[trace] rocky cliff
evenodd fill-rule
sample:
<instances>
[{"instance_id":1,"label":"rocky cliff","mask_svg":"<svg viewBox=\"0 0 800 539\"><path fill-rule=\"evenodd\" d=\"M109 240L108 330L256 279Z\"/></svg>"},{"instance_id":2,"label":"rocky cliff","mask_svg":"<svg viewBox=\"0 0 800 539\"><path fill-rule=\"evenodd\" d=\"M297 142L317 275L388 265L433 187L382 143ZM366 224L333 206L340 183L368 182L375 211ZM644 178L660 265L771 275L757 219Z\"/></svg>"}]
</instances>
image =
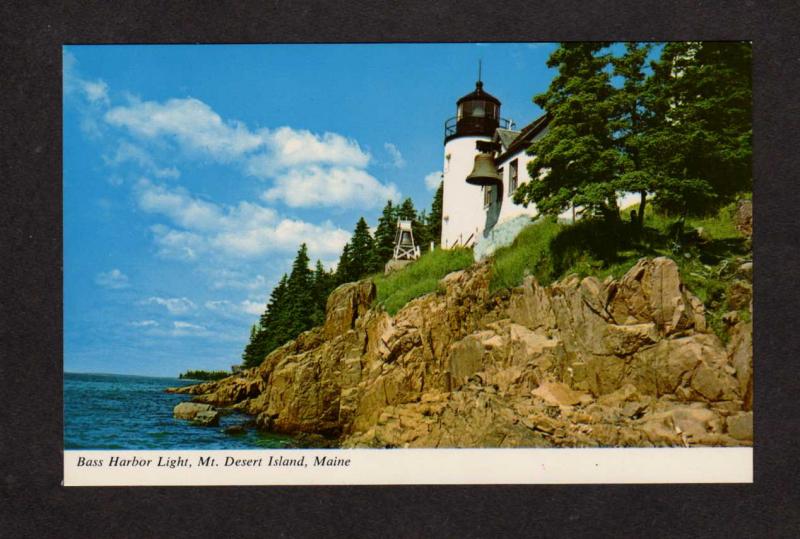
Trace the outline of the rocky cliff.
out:
<instances>
[{"instance_id":1,"label":"rocky cliff","mask_svg":"<svg viewBox=\"0 0 800 539\"><path fill-rule=\"evenodd\" d=\"M443 278L440 292L413 300L393 317L371 306L375 296L374 284L366 281L341 286L329 297L325 325L307 332L271 353L259 366L229 378L177 390L194 395L193 401L220 406L231 406L254 416L260 428L286 433L314 433L337 438L344 447L482 447L751 445L752 441L752 323L738 321L727 348L707 327L702 303L682 285L676 264L668 258L642 259L620 280L570 277L545 288L530 277L519 287L501 294L489 294L489 265L481 264Z\"/></svg>"}]
</instances>

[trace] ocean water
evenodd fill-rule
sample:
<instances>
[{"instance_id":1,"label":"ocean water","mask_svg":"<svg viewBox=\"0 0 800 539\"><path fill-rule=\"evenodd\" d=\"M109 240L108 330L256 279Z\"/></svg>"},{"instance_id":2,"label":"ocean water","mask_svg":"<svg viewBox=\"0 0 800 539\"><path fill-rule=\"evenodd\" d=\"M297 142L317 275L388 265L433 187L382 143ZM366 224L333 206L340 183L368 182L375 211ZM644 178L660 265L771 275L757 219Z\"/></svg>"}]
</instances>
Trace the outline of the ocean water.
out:
<instances>
[{"instance_id":1,"label":"ocean water","mask_svg":"<svg viewBox=\"0 0 800 539\"><path fill-rule=\"evenodd\" d=\"M196 382L171 378L160 378L121 375L64 373L64 449L123 449L128 450L153 449L240 449L292 447L292 438L262 433L250 428L242 435L233 436L222 433L225 427L246 422L250 417L238 413L222 416L218 427L200 427L172 417L172 410L177 403L190 400L190 395L164 393L165 388L188 385Z\"/></svg>"}]
</instances>

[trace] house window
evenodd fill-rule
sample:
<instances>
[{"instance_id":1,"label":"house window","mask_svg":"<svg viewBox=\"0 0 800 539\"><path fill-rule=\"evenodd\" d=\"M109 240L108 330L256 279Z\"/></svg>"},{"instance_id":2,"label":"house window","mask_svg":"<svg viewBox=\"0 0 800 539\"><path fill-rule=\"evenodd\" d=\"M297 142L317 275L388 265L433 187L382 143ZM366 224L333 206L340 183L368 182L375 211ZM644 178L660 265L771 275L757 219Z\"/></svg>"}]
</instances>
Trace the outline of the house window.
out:
<instances>
[{"instance_id":1,"label":"house window","mask_svg":"<svg viewBox=\"0 0 800 539\"><path fill-rule=\"evenodd\" d=\"M518 186L518 159L514 159L510 164L509 175L509 196L513 195L516 190Z\"/></svg>"}]
</instances>

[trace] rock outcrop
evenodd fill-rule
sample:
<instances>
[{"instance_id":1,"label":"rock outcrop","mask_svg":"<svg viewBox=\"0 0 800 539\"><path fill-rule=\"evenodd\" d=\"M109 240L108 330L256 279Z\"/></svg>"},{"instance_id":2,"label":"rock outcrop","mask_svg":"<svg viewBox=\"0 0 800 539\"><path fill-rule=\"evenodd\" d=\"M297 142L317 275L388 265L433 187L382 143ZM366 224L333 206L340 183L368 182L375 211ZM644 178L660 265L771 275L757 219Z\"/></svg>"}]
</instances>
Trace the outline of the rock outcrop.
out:
<instances>
[{"instance_id":1,"label":"rock outcrop","mask_svg":"<svg viewBox=\"0 0 800 539\"><path fill-rule=\"evenodd\" d=\"M325 325L307 332L268 355L260 366L223 380L179 389L200 403L231 407L255 416L258 427L284 433L314 433L336 438L345 447L496 447L707 445L747 445L752 443L752 324L739 321L727 348L707 327L703 304L682 285L676 264L668 258L642 259L620 280L570 277L545 288L529 276L520 287L497 294L489 294L489 265L481 264L445 276L438 292L411 301L393 317L371 306L375 296L374 284L366 281L341 286L329 296Z\"/></svg>"},{"instance_id":2,"label":"rock outcrop","mask_svg":"<svg viewBox=\"0 0 800 539\"><path fill-rule=\"evenodd\" d=\"M220 412L210 405L193 402L183 402L175 406L173 410L173 416L176 418L189 420L193 423L200 426L216 426L219 424Z\"/></svg>"}]
</instances>

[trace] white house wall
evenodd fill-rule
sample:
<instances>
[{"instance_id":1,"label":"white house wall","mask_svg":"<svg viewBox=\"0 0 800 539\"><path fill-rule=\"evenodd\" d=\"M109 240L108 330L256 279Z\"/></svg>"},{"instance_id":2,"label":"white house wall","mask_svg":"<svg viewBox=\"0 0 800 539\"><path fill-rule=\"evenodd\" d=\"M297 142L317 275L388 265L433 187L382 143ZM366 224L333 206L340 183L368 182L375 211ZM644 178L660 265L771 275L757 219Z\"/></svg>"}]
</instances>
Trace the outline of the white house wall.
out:
<instances>
[{"instance_id":1,"label":"white house wall","mask_svg":"<svg viewBox=\"0 0 800 539\"><path fill-rule=\"evenodd\" d=\"M498 224L521 215L527 215L534 216L539 214L535 204L529 204L527 208L520 204L515 204L513 200L513 194L510 190L510 165L513 160L518 160L518 187L530 181L527 164L534 158L526 154L525 151L521 151L500 163L498 168L502 168L503 186L503 190L502 194L503 198L500 213L498 219Z\"/></svg>"}]
</instances>

